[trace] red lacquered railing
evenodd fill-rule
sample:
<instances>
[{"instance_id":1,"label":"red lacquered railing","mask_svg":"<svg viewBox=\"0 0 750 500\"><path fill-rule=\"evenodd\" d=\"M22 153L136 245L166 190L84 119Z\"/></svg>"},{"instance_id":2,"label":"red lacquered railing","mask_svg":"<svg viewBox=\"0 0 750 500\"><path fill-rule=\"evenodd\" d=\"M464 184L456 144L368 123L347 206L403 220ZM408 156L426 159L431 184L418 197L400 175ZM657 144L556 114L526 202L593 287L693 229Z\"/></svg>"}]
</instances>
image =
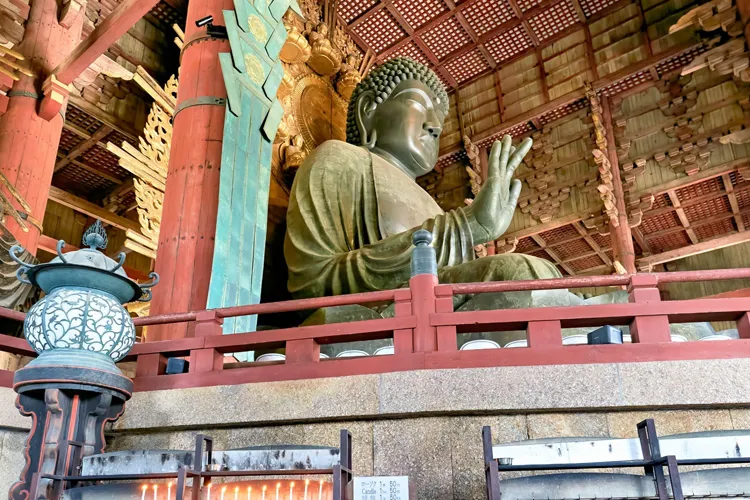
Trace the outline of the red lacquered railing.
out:
<instances>
[{"instance_id":1,"label":"red lacquered railing","mask_svg":"<svg viewBox=\"0 0 750 500\"><path fill-rule=\"evenodd\" d=\"M750 278L750 269L725 270L563 278L559 279L489 283L439 284L435 276L428 274L415 275L404 289L170 314L134 319L137 325L164 325L191 322L191 338L137 344L124 361L136 361L135 390L149 390L378 373L407 370L525 365L602 363L750 357L750 298L707 298L679 301L661 301L657 286L661 284ZM452 295L605 286L628 286L629 303L560 307L460 312L453 311ZM222 335L222 319L239 316L299 311L342 305L383 303L395 301L395 317L354 322ZM704 321L736 321L741 339L723 342L671 342L669 324ZM605 325L630 325L633 344L563 346L561 329L571 327L595 327ZM528 348L458 351L458 335L466 332L527 330ZM378 339L393 339L395 355L350 358L320 359L320 345ZM223 354L282 347L287 355L284 362L263 363L255 362L225 370ZM23 339L0 335L0 351L29 355L35 354ZM168 357L190 357L189 374L164 375ZM0 385L11 386L13 372L0 371ZM22 313L0 309L0 316L20 320Z\"/></svg>"}]
</instances>

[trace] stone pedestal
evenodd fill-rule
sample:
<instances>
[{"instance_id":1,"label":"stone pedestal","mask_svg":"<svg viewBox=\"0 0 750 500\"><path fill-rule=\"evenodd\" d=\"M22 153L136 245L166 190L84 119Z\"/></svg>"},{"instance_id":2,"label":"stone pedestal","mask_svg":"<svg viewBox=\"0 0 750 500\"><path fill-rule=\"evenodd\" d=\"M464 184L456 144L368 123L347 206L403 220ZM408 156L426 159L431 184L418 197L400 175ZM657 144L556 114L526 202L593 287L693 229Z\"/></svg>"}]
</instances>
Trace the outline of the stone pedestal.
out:
<instances>
[{"instance_id":1,"label":"stone pedestal","mask_svg":"<svg viewBox=\"0 0 750 500\"><path fill-rule=\"evenodd\" d=\"M9 495L9 500L41 500L61 498L62 482L45 476L50 475L78 475L81 459L86 456L102 453L105 447L104 426L107 422L116 420L123 413L125 401L129 399L132 391L132 382L124 376L111 373L104 373L98 369L76 366L62 367L29 366L16 372L14 387L18 393L16 405L23 415L32 417L32 426L24 448L26 462L19 481L12 486ZM66 370L72 376L66 377Z\"/></svg>"}]
</instances>

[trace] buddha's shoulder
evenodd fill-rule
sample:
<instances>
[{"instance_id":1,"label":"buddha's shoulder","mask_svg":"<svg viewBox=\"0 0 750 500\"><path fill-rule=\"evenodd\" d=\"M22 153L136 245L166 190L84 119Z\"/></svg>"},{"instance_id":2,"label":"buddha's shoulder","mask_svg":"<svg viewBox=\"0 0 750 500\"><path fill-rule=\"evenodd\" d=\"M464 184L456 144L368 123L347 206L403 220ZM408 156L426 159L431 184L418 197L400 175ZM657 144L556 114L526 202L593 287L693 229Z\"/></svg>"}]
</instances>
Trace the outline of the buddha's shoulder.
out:
<instances>
[{"instance_id":1,"label":"buddha's shoulder","mask_svg":"<svg viewBox=\"0 0 750 500\"><path fill-rule=\"evenodd\" d=\"M323 143L314 150L306 159L304 167L312 169L335 169L337 170L362 167L362 162L368 160L369 153L366 149L338 140L328 140Z\"/></svg>"}]
</instances>

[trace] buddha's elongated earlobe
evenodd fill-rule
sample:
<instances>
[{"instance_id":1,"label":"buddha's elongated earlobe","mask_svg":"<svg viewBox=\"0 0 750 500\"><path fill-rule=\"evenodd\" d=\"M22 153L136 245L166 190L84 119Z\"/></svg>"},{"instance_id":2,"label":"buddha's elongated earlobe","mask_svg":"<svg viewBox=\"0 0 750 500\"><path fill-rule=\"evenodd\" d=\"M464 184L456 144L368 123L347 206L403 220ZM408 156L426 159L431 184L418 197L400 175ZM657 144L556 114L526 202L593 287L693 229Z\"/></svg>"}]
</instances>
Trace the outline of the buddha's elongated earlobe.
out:
<instances>
[{"instance_id":1,"label":"buddha's elongated earlobe","mask_svg":"<svg viewBox=\"0 0 750 500\"><path fill-rule=\"evenodd\" d=\"M374 94L370 91L366 91L361 94L357 100L355 119L360 137L361 145L368 149L374 148L377 138L377 133L372 127L372 117L377 105L372 98ZM371 133L367 132L372 129Z\"/></svg>"}]
</instances>

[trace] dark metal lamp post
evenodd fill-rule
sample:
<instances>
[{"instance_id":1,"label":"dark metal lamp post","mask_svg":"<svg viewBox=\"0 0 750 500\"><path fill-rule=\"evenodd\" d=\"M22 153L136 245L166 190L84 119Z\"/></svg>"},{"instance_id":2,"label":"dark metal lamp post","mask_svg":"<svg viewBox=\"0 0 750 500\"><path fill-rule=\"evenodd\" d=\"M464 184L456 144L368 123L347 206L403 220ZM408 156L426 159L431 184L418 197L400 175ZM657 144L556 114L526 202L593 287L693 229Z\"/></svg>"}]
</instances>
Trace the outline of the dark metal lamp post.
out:
<instances>
[{"instance_id":1,"label":"dark metal lamp post","mask_svg":"<svg viewBox=\"0 0 750 500\"><path fill-rule=\"evenodd\" d=\"M151 297L150 288L158 283L158 274L151 273L152 283L140 285L128 277L122 268L125 258L125 253L118 254L119 263L100 252L107 246L107 235L98 220L84 233L83 244L89 247L63 254L64 241L60 240L57 246L58 256L47 264L32 266L19 260L17 254L23 250L16 245L10 249L10 256L21 265L17 273L18 280L40 287L47 294L31 308L24 322L24 335L39 356L14 375L14 390L19 394L17 405L22 414L33 417L30 435L26 443L26 466L19 481L10 490L10 500L35 500L60 498L62 483L46 476L74 475L82 457L103 452L105 445L103 434L104 423L119 418L132 392L132 381L121 373L115 363L126 356L135 343L135 327L123 304L137 300L148 301Z\"/></svg>"}]
</instances>

